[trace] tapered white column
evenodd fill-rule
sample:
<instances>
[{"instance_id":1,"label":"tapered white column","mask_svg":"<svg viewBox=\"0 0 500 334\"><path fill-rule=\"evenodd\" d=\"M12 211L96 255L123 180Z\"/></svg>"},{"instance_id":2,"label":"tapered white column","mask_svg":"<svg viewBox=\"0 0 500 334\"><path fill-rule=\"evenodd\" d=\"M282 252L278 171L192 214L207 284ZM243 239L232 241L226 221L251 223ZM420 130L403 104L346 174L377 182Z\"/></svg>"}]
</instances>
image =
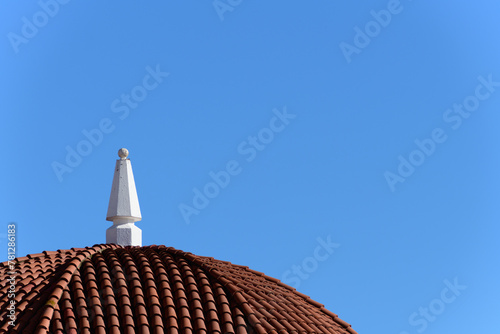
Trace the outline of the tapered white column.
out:
<instances>
[{"instance_id":1,"label":"tapered white column","mask_svg":"<svg viewBox=\"0 0 500 334\"><path fill-rule=\"evenodd\" d=\"M127 157L129 153L127 149L123 148L118 151L119 159L117 160L113 179L112 187L106 220L113 221L113 226L107 229L106 234L106 243L112 243L124 246L142 246L142 231L134 223L141 220L142 218L130 160Z\"/></svg>"}]
</instances>

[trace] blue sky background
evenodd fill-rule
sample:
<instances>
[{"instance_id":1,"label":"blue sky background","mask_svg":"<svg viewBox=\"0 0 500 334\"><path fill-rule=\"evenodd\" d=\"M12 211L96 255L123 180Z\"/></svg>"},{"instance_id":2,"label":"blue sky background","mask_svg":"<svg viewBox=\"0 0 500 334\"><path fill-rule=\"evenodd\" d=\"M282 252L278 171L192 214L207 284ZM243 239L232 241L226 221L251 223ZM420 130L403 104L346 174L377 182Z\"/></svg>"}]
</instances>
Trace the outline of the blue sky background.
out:
<instances>
[{"instance_id":1,"label":"blue sky background","mask_svg":"<svg viewBox=\"0 0 500 334\"><path fill-rule=\"evenodd\" d=\"M385 334L498 332L500 328L499 209L500 75L499 2L491 0L465 2L401 0L399 7L389 0L352 1L278 2L237 0L220 16L211 1L87 2L72 1L47 8L53 16L41 13L42 5L35 1L3 1L0 5L1 183L2 261L7 260L7 223L17 222L17 255L104 243L109 222L105 221L117 149L129 148L142 214L143 245L160 244L245 265L291 284L352 324L359 333ZM209 173L224 170L230 160L238 161L241 171L187 224L179 210L180 204L193 205L193 188L202 189L211 181ZM390 187L385 172L398 173L399 155L406 159L419 148L414 141L430 139L435 128L446 136L414 171ZM111 128L72 171L57 177L52 164L66 165L67 149L85 148L83 131L98 129L103 119ZM248 137L265 133L277 111L296 115L250 162L237 148L249 148ZM149 68L169 73L123 120L124 111L116 112L122 95L140 91ZM389 8L398 10L385 27L372 31L369 43L347 58L340 48L342 42L355 46L356 28L376 27L372 13ZM465 101L479 102L469 117L445 121L448 109ZM339 244L332 254L314 259L318 238ZM447 282L460 284L459 292L441 294ZM300 278L293 270L294 266L308 267L307 278ZM418 312L429 307L435 311L427 319ZM495 82L488 89L477 77ZM28 29L35 19L37 32Z\"/></svg>"}]
</instances>

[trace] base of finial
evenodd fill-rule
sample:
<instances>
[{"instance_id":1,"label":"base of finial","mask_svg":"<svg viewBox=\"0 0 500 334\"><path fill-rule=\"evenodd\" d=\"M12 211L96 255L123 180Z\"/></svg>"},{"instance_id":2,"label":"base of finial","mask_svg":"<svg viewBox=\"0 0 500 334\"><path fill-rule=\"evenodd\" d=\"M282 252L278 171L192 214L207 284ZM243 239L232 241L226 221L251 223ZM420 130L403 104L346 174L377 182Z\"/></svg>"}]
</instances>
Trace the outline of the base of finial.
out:
<instances>
[{"instance_id":1,"label":"base of finial","mask_svg":"<svg viewBox=\"0 0 500 334\"><path fill-rule=\"evenodd\" d=\"M123 246L142 246L142 230L133 223L127 223L123 224L116 224L112 226L106 230L106 243L111 244L111 243L116 244Z\"/></svg>"}]
</instances>

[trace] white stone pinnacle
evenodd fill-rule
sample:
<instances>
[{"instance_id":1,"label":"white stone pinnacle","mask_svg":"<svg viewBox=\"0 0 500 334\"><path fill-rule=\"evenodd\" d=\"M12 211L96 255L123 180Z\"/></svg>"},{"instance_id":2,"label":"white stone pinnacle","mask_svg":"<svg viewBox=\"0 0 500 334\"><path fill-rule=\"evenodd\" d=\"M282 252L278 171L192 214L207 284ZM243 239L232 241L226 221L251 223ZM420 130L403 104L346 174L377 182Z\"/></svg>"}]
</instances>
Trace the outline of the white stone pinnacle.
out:
<instances>
[{"instance_id":1,"label":"white stone pinnacle","mask_svg":"<svg viewBox=\"0 0 500 334\"><path fill-rule=\"evenodd\" d=\"M112 187L106 220L113 221L113 226L107 229L106 234L106 243L112 243L124 246L142 246L142 232L134 223L142 219L130 160L127 158L129 153L127 149L121 148L118 152L120 159L117 160L113 179Z\"/></svg>"}]
</instances>

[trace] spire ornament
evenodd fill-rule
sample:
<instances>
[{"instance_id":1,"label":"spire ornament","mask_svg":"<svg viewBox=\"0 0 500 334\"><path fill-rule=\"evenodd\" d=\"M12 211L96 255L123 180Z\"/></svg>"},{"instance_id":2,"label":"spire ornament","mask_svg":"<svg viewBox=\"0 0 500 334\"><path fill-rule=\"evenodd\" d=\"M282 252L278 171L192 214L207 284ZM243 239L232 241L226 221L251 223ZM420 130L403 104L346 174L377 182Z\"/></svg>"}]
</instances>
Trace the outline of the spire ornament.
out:
<instances>
[{"instance_id":1,"label":"spire ornament","mask_svg":"<svg viewBox=\"0 0 500 334\"><path fill-rule=\"evenodd\" d=\"M128 158L129 152L126 148L121 148L118 152L119 158L116 163L106 220L113 221L113 226L107 229L106 234L106 243L112 243L124 246L142 246L142 232L134 223L142 219L131 163Z\"/></svg>"}]
</instances>

